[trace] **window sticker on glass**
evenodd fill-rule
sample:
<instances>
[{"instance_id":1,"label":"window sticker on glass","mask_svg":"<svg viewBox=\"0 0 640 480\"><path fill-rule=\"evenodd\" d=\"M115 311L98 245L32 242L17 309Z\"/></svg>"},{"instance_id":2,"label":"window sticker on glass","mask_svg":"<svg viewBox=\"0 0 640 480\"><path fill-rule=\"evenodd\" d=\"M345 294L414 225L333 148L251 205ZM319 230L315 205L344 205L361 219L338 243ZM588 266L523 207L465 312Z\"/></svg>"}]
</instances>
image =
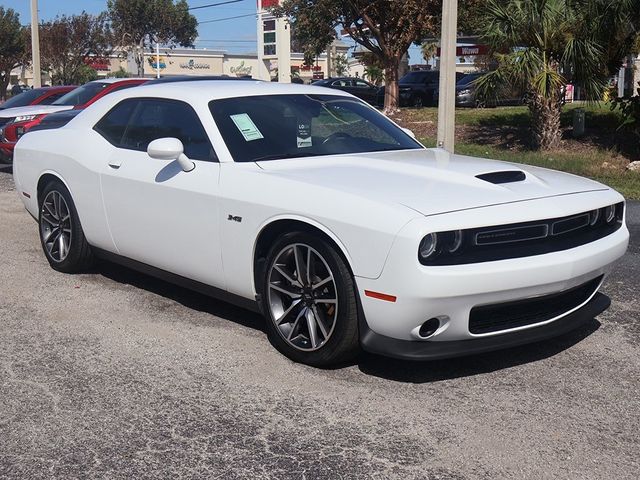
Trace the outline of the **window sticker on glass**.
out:
<instances>
[{"instance_id":1,"label":"window sticker on glass","mask_svg":"<svg viewBox=\"0 0 640 480\"><path fill-rule=\"evenodd\" d=\"M297 131L297 148L305 148L312 147L311 126L309 123L300 123L299 121Z\"/></svg>"},{"instance_id":2,"label":"window sticker on glass","mask_svg":"<svg viewBox=\"0 0 640 480\"><path fill-rule=\"evenodd\" d=\"M247 142L262 139L264 138L259 130L248 114L245 113L232 115L230 117Z\"/></svg>"}]
</instances>

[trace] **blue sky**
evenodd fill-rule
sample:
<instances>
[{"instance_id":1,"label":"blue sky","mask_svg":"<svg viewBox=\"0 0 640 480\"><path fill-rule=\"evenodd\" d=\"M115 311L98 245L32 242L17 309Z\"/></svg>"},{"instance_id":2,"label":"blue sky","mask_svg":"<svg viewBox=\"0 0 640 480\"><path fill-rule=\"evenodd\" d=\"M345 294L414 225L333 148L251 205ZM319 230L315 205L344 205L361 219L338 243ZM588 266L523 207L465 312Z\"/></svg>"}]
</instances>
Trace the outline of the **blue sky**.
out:
<instances>
[{"instance_id":1,"label":"blue sky","mask_svg":"<svg viewBox=\"0 0 640 480\"><path fill-rule=\"evenodd\" d=\"M208 23L203 23L198 27L199 37L196 46L202 48L225 50L234 53L256 52L256 20L252 15L231 20ZM62 14L76 14L85 11L95 14L106 10L106 0L39 0L39 10L40 20L48 20ZM199 22L251 14L256 12L256 0L242 0L233 4L194 10L190 13L195 15ZM19 13L23 24L30 24L30 0L2 0L2 5L6 8L12 8ZM189 6L194 7L215 3L220 0L188 0ZM421 63L419 52L417 48L410 49L411 63Z\"/></svg>"}]
</instances>

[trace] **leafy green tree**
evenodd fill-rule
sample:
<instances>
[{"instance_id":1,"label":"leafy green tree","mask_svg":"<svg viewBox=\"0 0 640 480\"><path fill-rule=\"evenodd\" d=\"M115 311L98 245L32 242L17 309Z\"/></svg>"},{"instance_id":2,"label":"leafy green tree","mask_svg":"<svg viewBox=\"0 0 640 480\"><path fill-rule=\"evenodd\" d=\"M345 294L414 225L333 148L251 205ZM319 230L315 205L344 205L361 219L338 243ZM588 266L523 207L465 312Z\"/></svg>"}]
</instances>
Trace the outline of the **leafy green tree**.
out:
<instances>
[{"instance_id":1,"label":"leafy green tree","mask_svg":"<svg viewBox=\"0 0 640 480\"><path fill-rule=\"evenodd\" d=\"M12 70L26 62L26 40L25 29L20 25L19 14L12 9L6 9L0 5L0 98L5 100Z\"/></svg>"},{"instance_id":2,"label":"leafy green tree","mask_svg":"<svg viewBox=\"0 0 640 480\"><path fill-rule=\"evenodd\" d=\"M436 42L423 42L420 46L421 53L425 61L428 62L433 59L437 55L438 45Z\"/></svg>"},{"instance_id":3,"label":"leafy green tree","mask_svg":"<svg viewBox=\"0 0 640 480\"><path fill-rule=\"evenodd\" d=\"M500 0L488 0L483 8L483 16L480 29L485 42L490 46L498 68L477 80L478 94L488 99L505 88L518 87L527 92L527 101L531 116L534 145L542 150L556 147L561 140L560 117L563 101L563 88L570 82L580 84L588 101L597 101L601 99L607 84L607 78L620 66L623 54L631 45L637 36L630 15L631 9L637 0Z\"/></svg>"},{"instance_id":4,"label":"leafy green tree","mask_svg":"<svg viewBox=\"0 0 640 480\"><path fill-rule=\"evenodd\" d=\"M103 13L96 16L83 12L78 15L60 16L51 21L40 25L40 48L42 69L51 71L54 84L82 84L92 77L91 71L96 72L86 65L86 59L92 56L105 56L110 53L112 41L107 15Z\"/></svg>"},{"instance_id":5,"label":"leafy green tree","mask_svg":"<svg viewBox=\"0 0 640 480\"><path fill-rule=\"evenodd\" d=\"M314 57L324 50L335 37L336 28L343 29L354 41L367 49L377 58L384 69L386 82L385 111L390 112L398 109L398 72L401 61L411 44L437 31L441 9L441 0L349 0L284 0L281 5L272 10L276 15L289 17L296 40Z\"/></svg>"},{"instance_id":6,"label":"leafy green tree","mask_svg":"<svg viewBox=\"0 0 640 480\"><path fill-rule=\"evenodd\" d=\"M131 74L127 71L121 66L120 66L118 70L112 73L110 76L114 78L127 78L131 77Z\"/></svg>"},{"instance_id":7,"label":"leafy green tree","mask_svg":"<svg viewBox=\"0 0 640 480\"><path fill-rule=\"evenodd\" d=\"M337 54L333 59L333 67L336 73L336 76L340 77L346 75L348 71L348 60L346 55L342 54Z\"/></svg>"},{"instance_id":8,"label":"leafy green tree","mask_svg":"<svg viewBox=\"0 0 640 480\"><path fill-rule=\"evenodd\" d=\"M173 0L108 0L107 4L109 13L116 36L116 43L124 47L132 48L140 77L144 76L144 50L157 42L167 45L179 45L185 47L192 47L197 36L197 19L189 13L186 0L178 0L175 4Z\"/></svg>"}]
</instances>

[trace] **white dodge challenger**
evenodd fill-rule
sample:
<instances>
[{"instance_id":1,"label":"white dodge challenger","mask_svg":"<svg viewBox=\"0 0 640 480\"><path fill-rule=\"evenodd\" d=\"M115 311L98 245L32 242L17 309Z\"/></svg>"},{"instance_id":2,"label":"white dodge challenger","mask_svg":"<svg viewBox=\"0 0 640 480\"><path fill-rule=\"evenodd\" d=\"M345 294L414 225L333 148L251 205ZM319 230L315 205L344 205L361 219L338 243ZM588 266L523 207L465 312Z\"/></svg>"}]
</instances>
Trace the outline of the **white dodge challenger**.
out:
<instances>
[{"instance_id":1,"label":"white dodge challenger","mask_svg":"<svg viewBox=\"0 0 640 480\"><path fill-rule=\"evenodd\" d=\"M16 188L29 213L37 219L43 251L54 270L71 273L87 269L96 257L115 261L264 314L269 338L278 350L294 360L320 367L345 361L362 349L392 357L421 360L459 356L543 340L575 328L608 308L609 298L597 292L611 266L624 254L628 244L624 197L606 186L584 178L540 168L461 156L423 147L411 134L350 94L318 87L241 81L193 81L142 86L112 94L89 107L63 128L27 133L16 146L14 169Z\"/></svg>"}]
</instances>

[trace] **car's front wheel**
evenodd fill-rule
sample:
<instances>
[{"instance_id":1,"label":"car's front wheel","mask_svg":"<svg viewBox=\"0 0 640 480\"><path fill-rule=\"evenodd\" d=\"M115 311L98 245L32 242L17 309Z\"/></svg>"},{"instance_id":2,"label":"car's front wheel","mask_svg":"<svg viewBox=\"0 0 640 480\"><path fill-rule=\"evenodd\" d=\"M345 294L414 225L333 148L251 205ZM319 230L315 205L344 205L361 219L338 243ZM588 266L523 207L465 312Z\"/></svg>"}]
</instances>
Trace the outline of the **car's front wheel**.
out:
<instances>
[{"instance_id":1,"label":"car's front wheel","mask_svg":"<svg viewBox=\"0 0 640 480\"><path fill-rule=\"evenodd\" d=\"M262 306L267 319L267 330L272 343L282 353L295 361L315 366L327 366L347 361L355 356L359 349L357 312L354 281L346 263L333 246L323 239L304 232L297 232L281 236L272 247L267 257L262 287Z\"/></svg>"},{"instance_id":2,"label":"car's front wheel","mask_svg":"<svg viewBox=\"0 0 640 480\"><path fill-rule=\"evenodd\" d=\"M70 194L66 187L57 179L47 184L40 196L39 225L40 238L43 250L52 268L65 273L77 273L87 269L93 264L93 255L82 230L78 214Z\"/></svg>"}]
</instances>

